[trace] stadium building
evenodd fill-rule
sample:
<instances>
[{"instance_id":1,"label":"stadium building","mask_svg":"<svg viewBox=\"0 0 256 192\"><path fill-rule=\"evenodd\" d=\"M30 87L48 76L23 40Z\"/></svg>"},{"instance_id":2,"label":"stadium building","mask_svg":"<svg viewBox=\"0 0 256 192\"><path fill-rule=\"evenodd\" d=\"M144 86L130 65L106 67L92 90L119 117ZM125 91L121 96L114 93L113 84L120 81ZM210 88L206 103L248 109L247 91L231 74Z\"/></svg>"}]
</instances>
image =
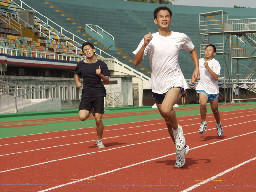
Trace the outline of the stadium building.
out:
<instances>
[{"instance_id":1,"label":"stadium building","mask_svg":"<svg viewBox=\"0 0 256 192\"><path fill-rule=\"evenodd\" d=\"M151 32L156 32L157 28L153 22L153 11L159 4L142 3L117 0L78 0L74 1L64 0L36 0L0 0L0 69L1 75L0 94L0 113L15 112L45 111L77 108L80 101L81 90L76 88L73 77L76 63L84 58L80 48L83 42L90 41L95 45L98 57L107 63L111 74L111 81L109 85L105 85L107 92L107 96L105 100L105 106L112 107L153 105L150 87L150 67L146 58L139 66L135 67L132 62L133 58L132 52L146 33ZM221 90L220 100L224 102L249 100L255 98L256 46L256 9L246 8L198 7L167 5L173 11L171 30L187 34L192 40L198 52L199 57L203 57L203 51L206 44L215 44L217 48L217 59L220 63L222 68L219 83ZM179 56L179 63L189 86L187 102L192 103L197 101L195 90L196 84L191 84L189 80L194 68L189 53L184 51Z\"/></svg>"}]
</instances>

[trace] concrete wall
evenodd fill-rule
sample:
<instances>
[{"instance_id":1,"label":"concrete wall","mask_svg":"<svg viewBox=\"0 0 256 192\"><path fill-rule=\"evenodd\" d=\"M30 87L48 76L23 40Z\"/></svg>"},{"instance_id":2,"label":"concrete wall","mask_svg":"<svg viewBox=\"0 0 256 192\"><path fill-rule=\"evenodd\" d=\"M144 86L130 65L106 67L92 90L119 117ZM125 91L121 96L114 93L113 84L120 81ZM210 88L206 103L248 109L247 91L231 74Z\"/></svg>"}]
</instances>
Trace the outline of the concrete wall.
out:
<instances>
[{"instance_id":1,"label":"concrete wall","mask_svg":"<svg viewBox=\"0 0 256 192\"><path fill-rule=\"evenodd\" d=\"M30 105L26 106L23 107L18 109L18 113L31 112L35 112L52 111L60 111L61 109L61 100L58 98L52 98L54 99L41 100L43 101L37 100L34 101L32 100Z\"/></svg>"}]
</instances>

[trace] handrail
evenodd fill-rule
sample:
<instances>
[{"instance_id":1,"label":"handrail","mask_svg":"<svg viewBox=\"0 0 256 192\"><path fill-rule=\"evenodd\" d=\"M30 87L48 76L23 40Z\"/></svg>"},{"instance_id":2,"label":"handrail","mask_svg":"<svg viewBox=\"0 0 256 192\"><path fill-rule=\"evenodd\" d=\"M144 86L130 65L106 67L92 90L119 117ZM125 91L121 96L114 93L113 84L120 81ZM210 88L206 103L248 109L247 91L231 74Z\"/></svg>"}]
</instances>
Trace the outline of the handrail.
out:
<instances>
[{"instance_id":1,"label":"handrail","mask_svg":"<svg viewBox=\"0 0 256 192\"><path fill-rule=\"evenodd\" d=\"M21 26L22 25L18 23L19 27L19 29L18 29L14 26L11 24L11 19L8 15L7 13L3 13L5 12L1 9L0 11L2 14L6 14L4 16L8 17L8 20L7 17L5 21L5 19L0 17L0 21L1 20L12 27L21 34L22 34Z\"/></svg>"},{"instance_id":2,"label":"handrail","mask_svg":"<svg viewBox=\"0 0 256 192\"><path fill-rule=\"evenodd\" d=\"M4 95L8 95L19 92L19 91L24 90L29 90L32 88L22 87L20 88L8 88L8 90L16 90L14 91L8 92L0 94L0 96ZM13 96L15 97L19 97L27 95L33 93L38 92L44 90L50 89L53 88L58 88L55 86L51 86L44 88L40 89L24 94ZM11 86L17 86L17 85L7 82L0 80L0 82L6 83L7 84L11 84Z\"/></svg>"},{"instance_id":3,"label":"handrail","mask_svg":"<svg viewBox=\"0 0 256 192\"><path fill-rule=\"evenodd\" d=\"M90 26L90 25L94 25L92 24L86 24L84 25L91 29L91 31L96 33L97 35L101 36L102 39L104 39L103 35L99 33Z\"/></svg>"},{"instance_id":4,"label":"handrail","mask_svg":"<svg viewBox=\"0 0 256 192\"><path fill-rule=\"evenodd\" d=\"M246 44L246 42L241 39L243 38L240 38L236 35L233 36L236 37L241 43Z\"/></svg>"},{"instance_id":5,"label":"handrail","mask_svg":"<svg viewBox=\"0 0 256 192\"><path fill-rule=\"evenodd\" d=\"M107 34L114 40L115 40L113 35L108 32L98 25L90 24L85 24L85 26L87 26L92 29L94 29L90 26L96 26L94 27L98 28L103 32ZM97 31L94 32L99 33ZM100 35L102 36L101 33Z\"/></svg>"},{"instance_id":6,"label":"handrail","mask_svg":"<svg viewBox=\"0 0 256 192\"><path fill-rule=\"evenodd\" d=\"M42 32L41 27L40 25L40 33L44 34L47 38L48 36L50 41L51 40L55 42L57 44L62 45L59 42L52 38L50 38L50 34L51 35L50 33L54 33L53 34L57 35L57 34L51 31L46 28L49 32L49 35L45 34L47 33ZM11 18L13 17L10 17L7 13L7 12L0 10L0 12L4 14L4 16L9 18L9 23L10 23L10 20L17 22ZM35 28L29 24L18 16L17 15L13 18L15 18L22 21L27 25L33 29ZM55 54L51 54L49 55L54 55L54 59L55 59L55 55L58 55L58 58L60 58L59 55L61 56L65 56L63 54L59 54L53 53ZM26 50L16 49L19 50L24 53L28 52L30 52ZM20 33L22 33L21 28L22 25L18 23L20 26ZM31 51L34 52L38 52L36 51ZM15 27L11 25L11 26L15 28ZM17 53L16 51L16 55L17 57ZM9 26L10 24L7 23ZM71 57L73 56L68 56ZM2 19L1 17L0 19ZM42 53L44 53L43 51ZM79 56L78 57L79 59Z\"/></svg>"},{"instance_id":7,"label":"handrail","mask_svg":"<svg viewBox=\"0 0 256 192\"><path fill-rule=\"evenodd\" d=\"M53 88L57 88L58 87L50 86L52 87L48 87L46 88L40 89L27 93L15 96L15 97L19 97L27 95L33 93L40 92L40 91L49 89ZM32 88L28 88L26 89L30 89ZM18 93L18 90L17 91Z\"/></svg>"},{"instance_id":8,"label":"handrail","mask_svg":"<svg viewBox=\"0 0 256 192\"><path fill-rule=\"evenodd\" d=\"M256 18L247 18L243 19L229 19L226 23L226 24L224 28L224 30L229 32L230 31L256 31Z\"/></svg>"},{"instance_id":9,"label":"handrail","mask_svg":"<svg viewBox=\"0 0 256 192\"><path fill-rule=\"evenodd\" d=\"M0 11L4 14L4 16L9 18L10 19L15 22L19 24L17 25L20 25L20 30L22 25L19 23L17 22L20 20L26 24L28 26L33 29L35 28L35 27L31 25L22 19L17 15L11 14L11 18L8 13L9 12L7 12L3 10ZM18 21L13 20L13 18L16 18Z\"/></svg>"},{"instance_id":10,"label":"handrail","mask_svg":"<svg viewBox=\"0 0 256 192\"><path fill-rule=\"evenodd\" d=\"M47 58L47 56L53 56L52 60L53 59L61 59L59 58L63 59L65 57L70 58L65 60L70 61L72 61L72 57L74 62L79 60L83 58L82 56L75 56L60 54L48 52L35 51L23 50L15 48L16 49L7 47L0 46L0 53L7 54L8 54L8 50L10 50L11 54L11 55L18 56L18 51L19 51L26 54L26 56L31 53L31 56L33 52L34 53L36 54L36 58Z\"/></svg>"},{"instance_id":11,"label":"handrail","mask_svg":"<svg viewBox=\"0 0 256 192\"><path fill-rule=\"evenodd\" d=\"M60 33L63 34L63 30L64 31L71 35L73 39L71 40L80 46L82 45L79 42L75 41L75 37L83 42L85 42L87 41L83 39L69 31L62 27L58 24L53 21L36 10L28 5L24 2L21 0L17 0L20 1L21 5L20 5L13 1L15 0L11 0L14 4L18 5L20 8L24 9L23 6L24 5L31 9L36 13L40 15L42 17L46 19L46 24L50 27L56 30L57 31L59 31L55 29L55 28L50 25L49 26L49 22L51 22L55 25L59 27L61 31ZM112 58L116 59L115 57L111 55L97 47L94 47L100 51L100 56L103 53Z\"/></svg>"},{"instance_id":12,"label":"handrail","mask_svg":"<svg viewBox=\"0 0 256 192\"><path fill-rule=\"evenodd\" d=\"M138 76L142 79L148 80L148 82L151 78L147 76L133 68L123 63L116 59L104 59L104 61L110 61L115 63L124 68L128 70L137 76Z\"/></svg>"}]
</instances>

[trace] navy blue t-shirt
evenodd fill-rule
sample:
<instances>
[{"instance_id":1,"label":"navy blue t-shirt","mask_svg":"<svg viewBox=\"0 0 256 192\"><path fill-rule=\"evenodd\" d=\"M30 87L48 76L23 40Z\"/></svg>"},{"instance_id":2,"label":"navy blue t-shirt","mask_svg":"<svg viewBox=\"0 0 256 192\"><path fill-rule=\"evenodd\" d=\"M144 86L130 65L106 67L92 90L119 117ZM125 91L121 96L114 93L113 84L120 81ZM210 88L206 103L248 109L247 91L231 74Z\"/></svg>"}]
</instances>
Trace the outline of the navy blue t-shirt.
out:
<instances>
[{"instance_id":1,"label":"navy blue t-shirt","mask_svg":"<svg viewBox=\"0 0 256 192\"><path fill-rule=\"evenodd\" d=\"M77 64L75 74L76 74L80 77L83 78L83 84L82 97L97 97L101 96L105 97L106 95L106 91L101 79L96 73L96 69L98 69L100 65L101 73L105 76L111 77L110 76L108 69L107 64L100 60L99 60L95 63L86 63L83 61L81 61Z\"/></svg>"}]
</instances>

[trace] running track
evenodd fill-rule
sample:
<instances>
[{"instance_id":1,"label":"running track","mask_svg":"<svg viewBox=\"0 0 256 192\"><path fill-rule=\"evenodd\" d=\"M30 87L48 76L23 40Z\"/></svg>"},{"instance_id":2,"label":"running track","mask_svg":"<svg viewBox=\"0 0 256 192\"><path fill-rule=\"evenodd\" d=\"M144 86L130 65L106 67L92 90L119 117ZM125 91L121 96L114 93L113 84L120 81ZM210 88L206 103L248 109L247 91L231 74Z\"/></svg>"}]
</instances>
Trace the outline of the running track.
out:
<instances>
[{"instance_id":1,"label":"running track","mask_svg":"<svg viewBox=\"0 0 256 192\"><path fill-rule=\"evenodd\" d=\"M179 117L178 119L183 128L187 143L191 149L186 158L186 165L180 169L174 167L175 161L175 147L169 138L165 124L162 119L129 123L105 126L104 137L105 149L99 151L95 144L96 133L94 128L89 128L50 132L46 133L0 139L0 156L1 160L0 177L1 183L0 192L47 191L76 192L81 191L92 192L96 191L113 192L122 192L128 191L132 192L198 191L256 191L256 145L255 141L256 131L256 108L221 113L224 133L222 138L217 137L214 119L211 113L207 115L208 128L204 135L197 134L200 120L198 115Z\"/></svg>"}]
</instances>

